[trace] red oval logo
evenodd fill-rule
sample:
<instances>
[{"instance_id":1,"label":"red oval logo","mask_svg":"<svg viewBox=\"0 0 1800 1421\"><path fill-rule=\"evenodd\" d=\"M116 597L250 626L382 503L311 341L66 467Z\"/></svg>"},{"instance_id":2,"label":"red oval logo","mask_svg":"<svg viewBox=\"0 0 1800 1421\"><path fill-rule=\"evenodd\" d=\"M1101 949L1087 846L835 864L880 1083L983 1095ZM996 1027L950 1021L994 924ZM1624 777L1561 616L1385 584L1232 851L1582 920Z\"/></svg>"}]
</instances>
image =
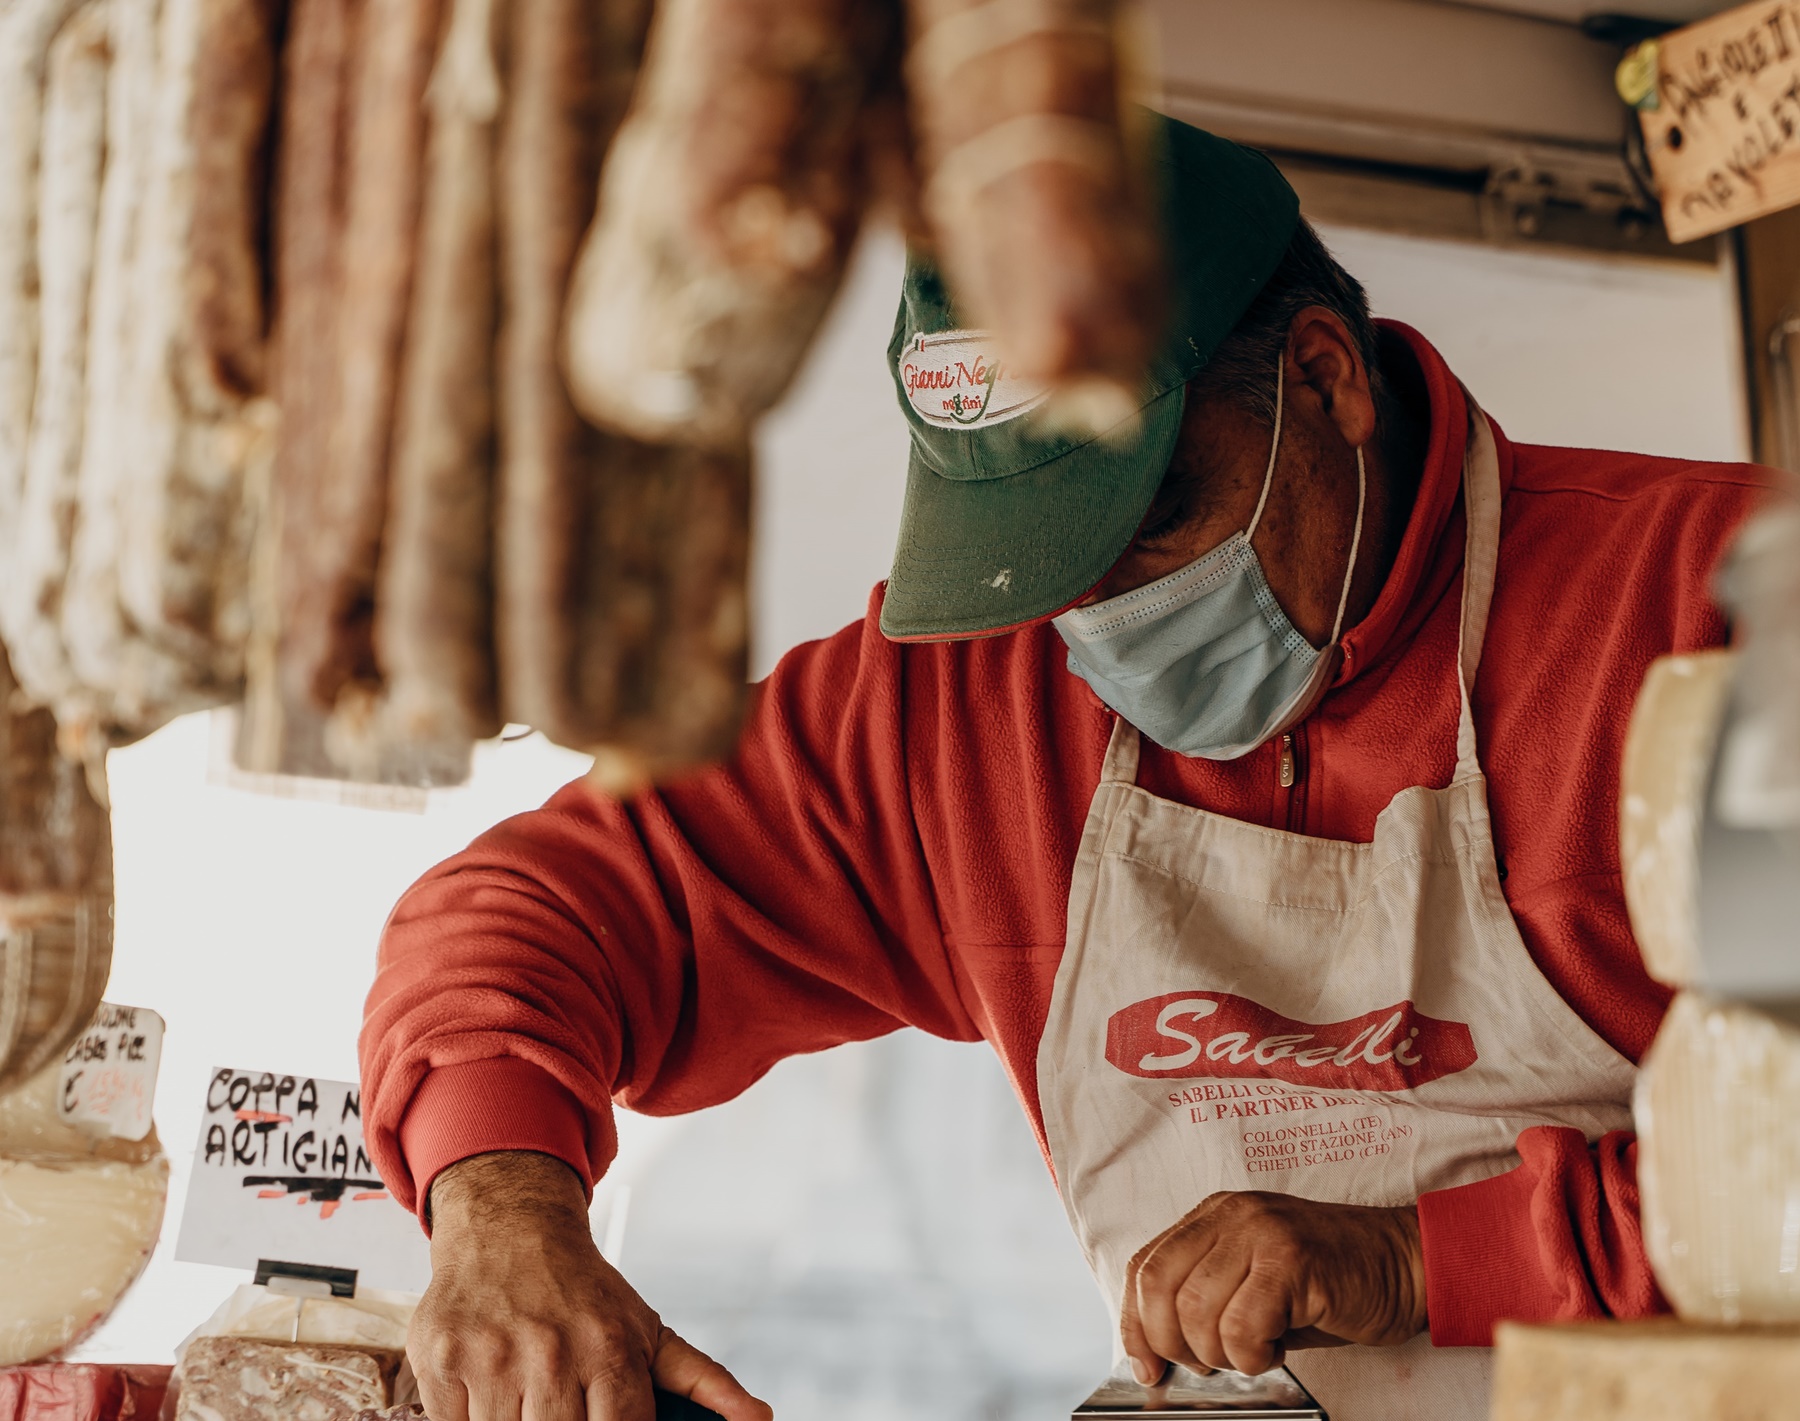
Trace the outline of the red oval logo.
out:
<instances>
[{"instance_id":1,"label":"red oval logo","mask_svg":"<svg viewBox=\"0 0 1800 1421\"><path fill-rule=\"evenodd\" d=\"M1468 1025L1429 1017L1407 1000L1340 1022L1314 1024L1290 1019L1243 997L1218 991L1171 992L1118 1010L1108 1021L1106 1057L1116 1068L1134 1076L1165 1079L1271 1077L1302 1085L1402 1092L1467 1068L1478 1059Z\"/></svg>"}]
</instances>

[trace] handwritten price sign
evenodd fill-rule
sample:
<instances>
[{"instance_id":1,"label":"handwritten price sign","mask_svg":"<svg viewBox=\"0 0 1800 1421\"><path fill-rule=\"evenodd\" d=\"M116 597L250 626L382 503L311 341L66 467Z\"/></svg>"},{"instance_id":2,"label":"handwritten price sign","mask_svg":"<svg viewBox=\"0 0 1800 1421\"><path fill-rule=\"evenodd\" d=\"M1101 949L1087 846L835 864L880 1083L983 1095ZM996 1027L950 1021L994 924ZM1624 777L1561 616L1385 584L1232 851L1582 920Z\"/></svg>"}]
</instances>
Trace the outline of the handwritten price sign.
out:
<instances>
[{"instance_id":1,"label":"handwritten price sign","mask_svg":"<svg viewBox=\"0 0 1800 1421\"><path fill-rule=\"evenodd\" d=\"M103 1003L90 1027L67 1050L60 1075L58 1109L62 1120L90 1132L132 1141L143 1140L151 1129L153 1104L165 1026L159 1014L146 1009Z\"/></svg>"},{"instance_id":2,"label":"handwritten price sign","mask_svg":"<svg viewBox=\"0 0 1800 1421\"><path fill-rule=\"evenodd\" d=\"M395 1203L373 1166L363 1140L360 1090L355 1083L221 1067L209 1079L176 1252L178 1260L253 1269L261 1259L355 1269L361 1284L421 1292L429 1278L429 1246L415 1218Z\"/></svg>"},{"instance_id":3,"label":"handwritten price sign","mask_svg":"<svg viewBox=\"0 0 1800 1421\"><path fill-rule=\"evenodd\" d=\"M1631 93L1621 78L1621 93L1637 105L1648 156L1660 190L1665 222L1671 240L1682 243L1800 203L1800 5L1793 0L1757 0L1663 37L1644 52L1633 52Z\"/></svg>"}]
</instances>

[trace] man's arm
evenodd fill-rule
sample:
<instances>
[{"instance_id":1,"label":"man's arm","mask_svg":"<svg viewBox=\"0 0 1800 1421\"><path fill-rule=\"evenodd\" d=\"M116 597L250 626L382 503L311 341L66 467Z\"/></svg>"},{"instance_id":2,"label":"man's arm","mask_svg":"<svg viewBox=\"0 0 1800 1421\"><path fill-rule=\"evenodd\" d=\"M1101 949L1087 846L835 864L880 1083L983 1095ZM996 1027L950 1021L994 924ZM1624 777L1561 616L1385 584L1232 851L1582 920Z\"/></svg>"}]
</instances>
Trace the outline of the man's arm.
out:
<instances>
[{"instance_id":1,"label":"man's arm","mask_svg":"<svg viewBox=\"0 0 1800 1421\"><path fill-rule=\"evenodd\" d=\"M480 1421L519 1416L531 1421L654 1421L653 1386L691 1398L730 1421L771 1421L772 1410L745 1391L721 1365L680 1339L598 1253L589 1231L584 1184L565 1164L541 1154L514 1152L475 1156L441 1171L430 1190L433 1280L412 1325L407 1347L425 1409L434 1421Z\"/></svg>"},{"instance_id":2,"label":"man's arm","mask_svg":"<svg viewBox=\"0 0 1800 1421\"><path fill-rule=\"evenodd\" d=\"M1613 1131L1591 1146L1577 1129L1544 1126L1525 1131L1517 1142L1522 1164L1506 1174L1463 1187L1426 1194L1418 1203L1432 1338L1437 1345L1491 1345L1494 1325L1501 1320L1554 1321L1647 1316L1669 1311L1650 1268L1642 1239L1634 1135Z\"/></svg>"},{"instance_id":3,"label":"man's arm","mask_svg":"<svg viewBox=\"0 0 1800 1421\"><path fill-rule=\"evenodd\" d=\"M900 654L869 622L791 654L757 696L742 745L730 763L620 804L577 782L540 810L505 822L417 884L396 908L385 931L361 1041L366 1133L382 1176L410 1208L430 1198L435 1276L415 1322L411 1348L435 1421L647 1421L651 1377L739 1421L765 1421L762 1410L724 1372L671 1335L593 1247L583 1200L613 1155L612 1101L670 1114L732 1098L782 1057L913 1025L962 1040L977 1037L949 965L911 811L900 732Z\"/></svg>"},{"instance_id":4,"label":"man's arm","mask_svg":"<svg viewBox=\"0 0 1800 1421\"><path fill-rule=\"evenodd\" d=\"M869 622L793 652L757 694L741 747L731 761L621 804L576 781L540 810L509 819L424 877L397 905L384 932L361 1040L366 1125L378 1168L403 1203L414 1208L439 1169L475 1154L523 1148L562 1158L587 1184L611 1162L613 1101L660 1115L693 1110L737 1096L781 1058L914 1025L953 1039L978 1039L951 969L910 804L900 725L900 654Z\"/></svg>"}]
</instances>

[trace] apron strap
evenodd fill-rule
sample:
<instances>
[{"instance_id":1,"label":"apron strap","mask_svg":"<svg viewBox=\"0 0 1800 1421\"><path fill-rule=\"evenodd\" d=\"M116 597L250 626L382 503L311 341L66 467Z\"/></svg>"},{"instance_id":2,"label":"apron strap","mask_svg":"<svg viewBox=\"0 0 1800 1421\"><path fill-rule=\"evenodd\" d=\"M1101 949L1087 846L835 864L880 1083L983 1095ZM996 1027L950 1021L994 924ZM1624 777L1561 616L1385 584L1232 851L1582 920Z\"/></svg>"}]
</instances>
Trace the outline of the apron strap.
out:
<instances>
[{"instance_id":1,"label":"apron strap","mask_svg":"<svg viewBox=\"0 0 1800 1421\"><path fill-rule=\"evenodd\" d=\"M1140 738L1138 732L1121 716L1114 715L1114 722L1103 763L1101 784L1115 783L1135 786L1140 756Z\"/></svg>"},{"instance_id":2,"label":"apron strap","mask_svg":"<svg viewBox=\"0 0 1800 1421\"><path fill-rule=\"evenodd\" d=\"M1470 432L1464 464L1464 496L1467 531L1459 640L1459 688L1458 760L1454 783L1477 778L1481 775L1470 695L1481 659L1495 584L1499 548L1502 501L1496 443L1488 419L1465 389L1470 417Z\"/></svg>"}]
</instances>

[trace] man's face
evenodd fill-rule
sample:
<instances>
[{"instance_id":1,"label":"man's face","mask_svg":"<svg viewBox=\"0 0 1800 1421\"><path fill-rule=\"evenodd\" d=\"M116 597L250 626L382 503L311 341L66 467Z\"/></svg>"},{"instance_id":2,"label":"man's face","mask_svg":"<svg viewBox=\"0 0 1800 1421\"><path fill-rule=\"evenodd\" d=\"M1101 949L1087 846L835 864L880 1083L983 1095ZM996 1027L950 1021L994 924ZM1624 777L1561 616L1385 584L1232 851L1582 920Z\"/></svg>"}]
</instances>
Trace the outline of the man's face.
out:
<instances>
[{"instance_id":1,"label":"man's face","mask_svg":"<svg viewBox=\"0 0 1800 1421\"><path fill-rule=\"evenodd\" d=\"M1371 516L1377 521L1385 515L1379 453L1372 443L1376 413L1368 375L1347 327L1334 313L1312 306L1295 317L1284 359L1281 439L1267 501L1252 541L1270 588L1297 629L1316 647L1329 640L1349 559L1357 506L1356 449L1364 446L1369 468ZM1083 605L1115 597L1154 582L1197 560L1249 526L1262 493L1275 431L1236 403L1192 383L1169 473L1184 485L1183 515L1171 528L1138 537ZM1361 596L1352 595L1350 626L1368 609L1387 569L1367 567L1379 574Z\"/></svg>"}]
</instances>

